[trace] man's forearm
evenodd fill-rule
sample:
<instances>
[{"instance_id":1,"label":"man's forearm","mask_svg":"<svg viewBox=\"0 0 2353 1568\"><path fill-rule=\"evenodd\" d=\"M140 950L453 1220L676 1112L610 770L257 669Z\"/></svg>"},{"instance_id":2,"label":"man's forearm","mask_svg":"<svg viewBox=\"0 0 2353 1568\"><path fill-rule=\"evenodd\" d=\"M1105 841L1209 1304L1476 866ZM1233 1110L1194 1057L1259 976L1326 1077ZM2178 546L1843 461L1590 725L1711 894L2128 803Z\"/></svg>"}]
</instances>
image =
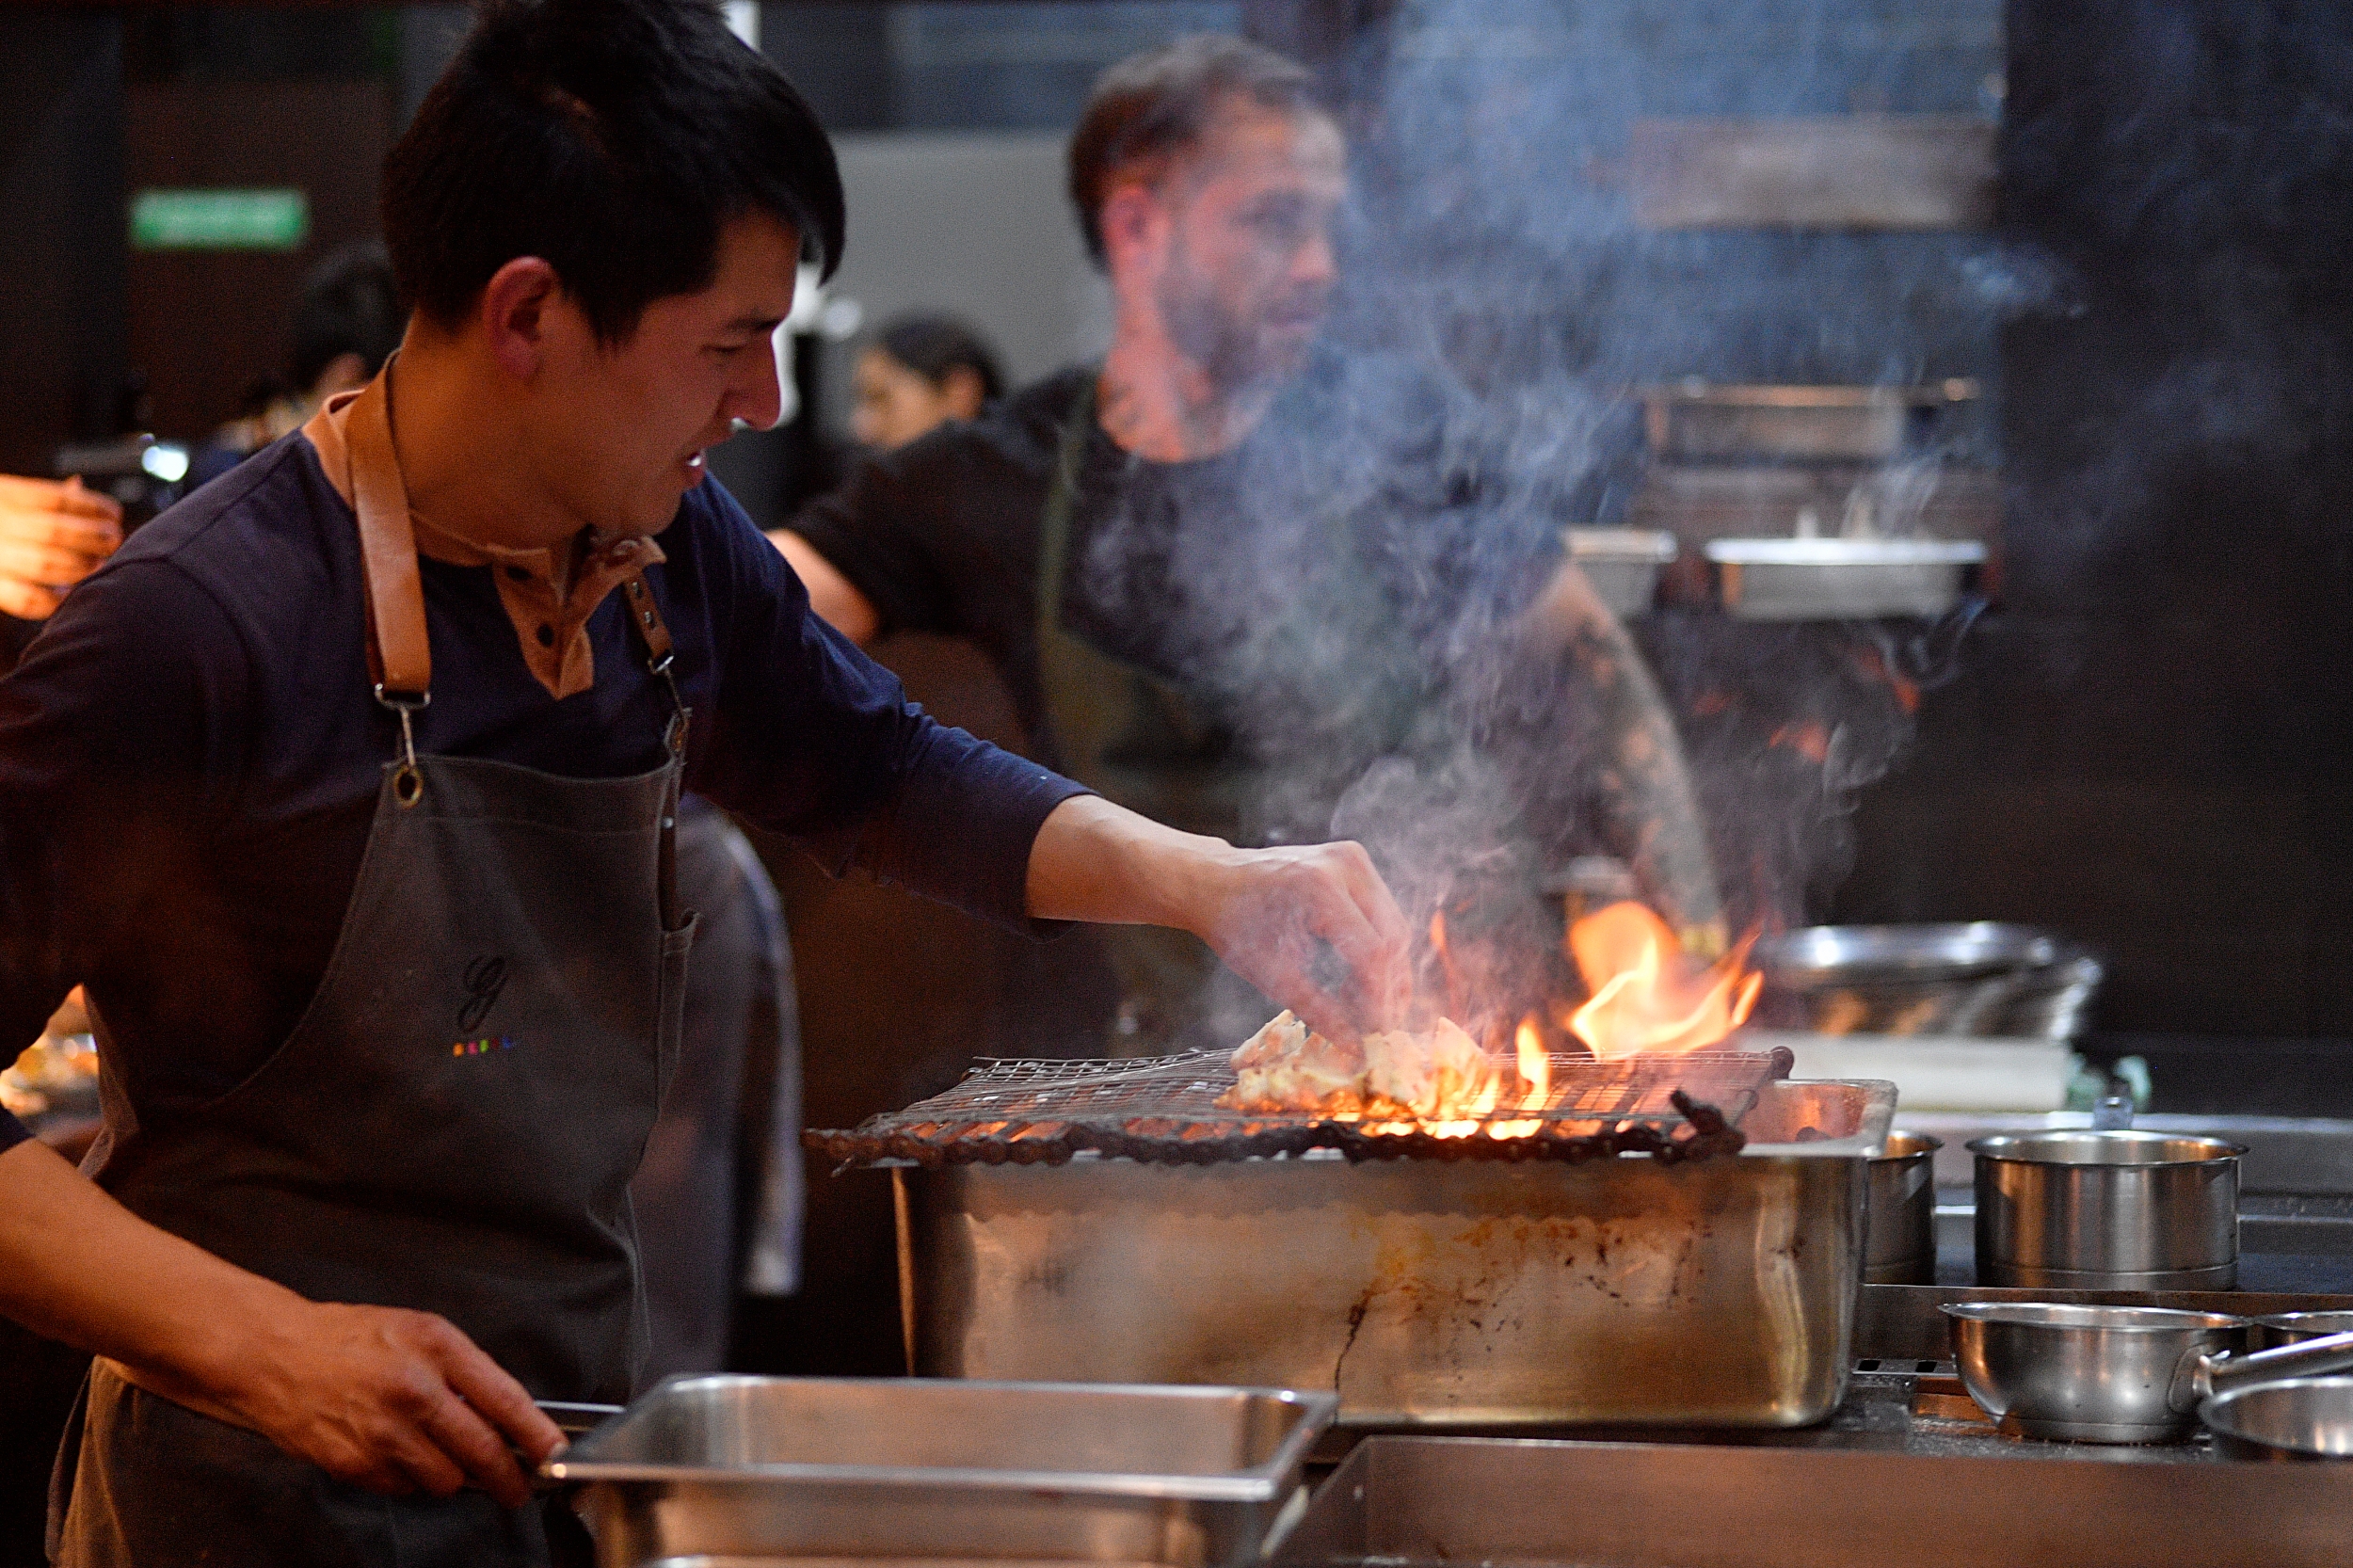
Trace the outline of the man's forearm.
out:
<instances>
[{"instance_id":1,"label":"man's forearm","mask_svg":"<svg viewBox=\"0 0 2353 1568\"><path fill-rule=\"evenodd\" d=\"M1579 671L1597 706L1606 754L1598 777L1606 835L1613 847L1630 861L1640 883L1664 906L1661 912L1688 938L1705 947L1722 943L1724 916L1705 831L1673 722L1655 680L1629 636L1572 568L1567 569L1546 598L1546 631L1559 639L1557 647Z\"/></svg>"},{"instance_id":2,"label":"man's forearm","mask_svg":"<svg viewBox=\"0 0 2353 1568\"><path fill-rule=\"evenodd\" d=\"M40 1142L25 1142L0 1155L0 1312L40 1334L141 1369L159 1382L184 1383L193 1401L237 1357L237 1339L307 1304L290 1289L246 1272L136 1217Z\"/></svg>"},{"instance_id":3,"label":"man's forearm","mask_svg":"<svg viewBox=\"0 0 2353 1568\"><path fill-rule=\"evenodd\" d=\"M1032 844L1025 887L1032 918L1161 925L1191 932L1264 993L1336 1038L1392 1026L1410 996L1409 939L1402 916L1363 848L1353 842L1240 850L1221 840L1179 832L1092 795L1063 800L1046 818Z\"/></svg>"},{"instance_id":4,"label":"man's forearm","mask_svg":"<svg viewBox=\"0 0 2353 1568\"><path fill-rule=\"evenodd\" d=\"M1033 843L1027 872L1028 911L1032 918L1100 923L1154 924L1196 931L1196 912L1204 904L1203 879L1234 852L1223 840L1187 833L1156 823L1097 796L1082 795L1064 800L1048 814Z\"/></svg>"}]
</instances>

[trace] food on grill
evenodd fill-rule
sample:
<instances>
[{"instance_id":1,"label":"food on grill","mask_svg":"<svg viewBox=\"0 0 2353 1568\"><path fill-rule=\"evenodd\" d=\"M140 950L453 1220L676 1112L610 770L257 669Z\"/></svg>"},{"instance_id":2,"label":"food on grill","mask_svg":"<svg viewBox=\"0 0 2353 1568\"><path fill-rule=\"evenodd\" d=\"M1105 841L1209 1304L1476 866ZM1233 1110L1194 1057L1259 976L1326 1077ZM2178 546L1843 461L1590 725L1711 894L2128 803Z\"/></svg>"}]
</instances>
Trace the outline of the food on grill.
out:
<instances>
[{"instance_id":1,"label":"food on grill","mask_svg":"<svg viewBox=\"0 0 2353 1568\"><path fill-rule=\"evenodd\" d=\"M1312 1112L1328 1115L1368 1114L1380 1117L1430 1118L1468 1102L1481 1087L1498 1074L1498 1065L1458 1026L1444 1017L1425 1032L1395 1031L1368 1035L1360 1046L1343 1046L1310 1031L1288 1009L1272 1019L1231 1055L1238 1082L1215 1103L1228 1111Z\"/></svg>"},{"instance_id":2,"label":"food on grill","mask_svg":"<svg viewBox=\"0 0 2353 1568\"><path fill-rule=\"evenodd\" d=\"M1230 1061L1239 1075L1235 1087L1216 1102L1229 1109L1313 1109L1345 1095L1362 1096L1369 1066L1363 1048L1341 1045L1311 1032L1290 1010L1283 1010L1235 1051Z\"/></svg>"},{"instance_id":3,"label":"food on grill","mask_svg":"<svg viewBox=\"0 0 2353 1568\"><path fill-rule=\"evenodd\" d=\"M1396 1031L1368 1036L1364 1043L1369 1097L1376 1106L1392 1101L1419 1117L1435 1117L1451 1108L1467 1105L1482 1084L1498 1075L1499 1067L1461 1027L1442 1016L1425 1032Z\"/></svg>"}]
</instances>

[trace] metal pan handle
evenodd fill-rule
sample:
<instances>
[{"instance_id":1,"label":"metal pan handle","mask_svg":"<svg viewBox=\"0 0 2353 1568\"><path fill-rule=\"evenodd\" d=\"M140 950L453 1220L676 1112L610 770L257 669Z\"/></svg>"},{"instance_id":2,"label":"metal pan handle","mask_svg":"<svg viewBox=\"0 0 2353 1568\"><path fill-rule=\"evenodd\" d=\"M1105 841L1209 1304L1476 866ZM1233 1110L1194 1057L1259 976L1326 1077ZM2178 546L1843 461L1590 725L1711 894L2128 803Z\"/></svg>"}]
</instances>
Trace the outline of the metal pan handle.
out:
<instances>
[{"instance_id":1,"label":"metal pan handle","mask_svg":"<svg viewBox=\"0 0 2353 1568\"><path fill-rule=\"evenodd\" d=\"M568 1437L578 1436L592 1430L604 1421L621 1414L624 1407L613 1404L539 1400L535 1403Z\"/></svg>"},{"instance_id":2,"label":"metal pan handle","mask_svg":"<svg viewBox=\"0 0 2353 1568\"><path fill-rule=\"evenodd\" d=\"M2191 1412L2207 1396L2253 1384L2323 1375L2353 1368L2353 1332L2323 1336L2297 1344L2249 1353L2226 1352L2187 1357L2176 1374L2169 1401L2177 1412Z\"/></svg>"}]
</instances>

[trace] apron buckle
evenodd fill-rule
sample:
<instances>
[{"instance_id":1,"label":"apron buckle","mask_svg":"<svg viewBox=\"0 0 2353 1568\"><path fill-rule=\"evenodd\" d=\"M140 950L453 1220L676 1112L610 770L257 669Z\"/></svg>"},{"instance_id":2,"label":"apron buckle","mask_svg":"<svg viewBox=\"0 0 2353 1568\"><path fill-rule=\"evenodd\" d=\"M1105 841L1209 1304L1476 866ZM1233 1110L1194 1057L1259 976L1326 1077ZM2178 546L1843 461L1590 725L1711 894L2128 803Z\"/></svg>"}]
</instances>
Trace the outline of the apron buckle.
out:
<instances>
[{"instance_id":1,"label":"apron buckle","mask_svg":"<svg viewBox=\"0 0 2353 1568\"><path fill-rule=\"evenodd\" d=\"M413 715L430 706L430 691L412 694L389 692L382 682L374 686L374 696L379 703L398 714L401 729L401 759L392 775L392 785L395 802L405 808L414 807L423 796L422 774L418 768L413 737Z\"/></svg>"}]
</instances>

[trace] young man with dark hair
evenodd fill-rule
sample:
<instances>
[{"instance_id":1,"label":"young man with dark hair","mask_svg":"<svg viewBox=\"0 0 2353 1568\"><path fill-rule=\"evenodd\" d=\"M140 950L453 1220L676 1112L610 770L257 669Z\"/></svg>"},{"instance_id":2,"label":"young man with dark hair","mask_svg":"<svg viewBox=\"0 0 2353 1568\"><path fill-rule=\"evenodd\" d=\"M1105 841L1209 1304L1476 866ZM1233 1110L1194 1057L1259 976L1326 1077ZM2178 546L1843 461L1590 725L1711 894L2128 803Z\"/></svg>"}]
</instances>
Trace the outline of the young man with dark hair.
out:
<instances>
[{"instance_id":1,"label":"young man with dark hair","mask_svg":"<svg viewBox=\"0 0 2353 1568\"><path fill-rule=\"evenodd\" d=\"M1507 774L1520 830L1555 856L1588 814L1694 948L1722 943L1720 902L1673 727L1631 643L1560 547L1577 507L1502 493L1511 469L1483 450L1447 394L1393 360L1343 357L1317 341L1338 274L1333 234L1348 184L1344 138L1297 64L1238 38L1192 38L1113 67L1096 88L1069 146L1069 189L1088 247L1112 281L1115 326L1107 356L1013 393L992 414L877 456L774 535L824 615L861 644L894 628L963 633L995 657L1043 759L1154 818L1246 842L1309 841L1369 814L1412 832L1417 808L1445 808L1464 744ZM1117 1027L1125 1036L1208 1045L1264 1012L1179 936L1121 932L1112 945L1127 998ZM1422 855L1472 857L1484 846L1466 833ZM1423 782L1398 789L1401 759Z\"/></svg>"},{"instance_id":2,"label":"young man with dark hair","mask_svg":"<svg viewBox=\"0 0 2353 1568\"><path fill-rule=\"evenodd\" d=\"M673 896L675 803L687 787L796 840L837 871L859 865L998 920L1164 920L1191 929L1331 1031L1385 1025L1400 1008L1405 936L1395 904L1354 845L1258 853L1166 830L922 715L889 678L811 616L804 591L702 466L734 422L773 424L780 402L770 333L789 311L799 260L838 260L842 203L831 151L800 98L699 0L494 0L391 159L384 215L394 264L418 312L379 377L154 523L73 595L0 692L0 1028L28 1041L69 985L83 981L102 1039L106 1122L85 1178L0 1118L0 1312L98 1355L60 1463L54 1544L60 1563L525 1563L585 1560L586 1541L561 1506L533 1506L525 1472L561 1441L534 1401L626 1399L643 1351L626 1188L677 1059L680 985L696 918Z\"/></svg>"}]
</instances>

